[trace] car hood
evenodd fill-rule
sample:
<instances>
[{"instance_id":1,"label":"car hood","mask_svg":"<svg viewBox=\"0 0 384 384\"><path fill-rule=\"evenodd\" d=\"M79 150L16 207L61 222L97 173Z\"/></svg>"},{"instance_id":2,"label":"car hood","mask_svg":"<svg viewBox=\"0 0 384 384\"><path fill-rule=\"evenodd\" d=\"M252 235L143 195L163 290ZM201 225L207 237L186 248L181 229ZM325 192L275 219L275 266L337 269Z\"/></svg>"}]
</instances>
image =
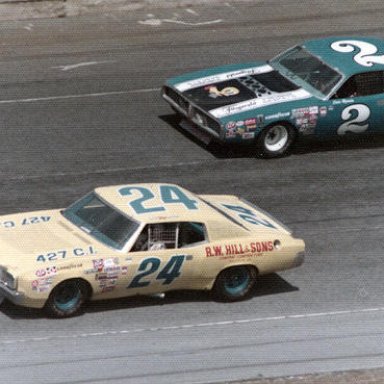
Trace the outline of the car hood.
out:
<instances>
[{"instance_id":1,"label":"car hood","mask_svg":"<svg viewBox=\"0 0 384 384\"><path fill-rule=\"evenodd\" d=\"M271 66L266 63L257 63L253 65L234 67L220 67L206 72L202 71L172 79L171 84L177 90L189 101L217 118L222 118L250 110L275 104L299 100L312 97L310 93L295 84L283 76Z\"/></svg>"},{"instance_id":2,"label":"car hood","mask_svg":"<svg viewBox=\"0 0 384 384\"><path fill-rule=\"evenodd\" d=\"M96 248L101 246L98 242L97 244L86 234L81 232L61 215L60 210L51 210L49 211L41 211L10 215L0 217L0 265L14 269L26 269L35 263L42 264L52 260L59 262L73 258L78 258L82 255L86 255L90 247L96 254ZM56 254L57 255L49 260L49 254Z\"/></svg>"}]
</instances>

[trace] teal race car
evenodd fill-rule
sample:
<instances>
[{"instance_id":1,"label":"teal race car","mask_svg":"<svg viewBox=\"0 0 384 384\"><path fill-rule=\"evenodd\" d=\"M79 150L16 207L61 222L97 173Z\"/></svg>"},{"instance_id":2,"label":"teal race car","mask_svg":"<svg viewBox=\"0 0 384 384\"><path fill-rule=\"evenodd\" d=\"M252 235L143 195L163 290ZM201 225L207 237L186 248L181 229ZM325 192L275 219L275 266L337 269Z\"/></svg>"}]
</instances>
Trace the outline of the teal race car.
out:
<instances>
[{"instance_id":1,"label":"teal race car","mask_svg":"<svg viewBox=\"0 0 384 384\"><path fill-rule=\"evenodd\" d=\"M265 157L277 157L287 154L299 135L321 137L342 136L348 134L356 134L384 132L384 40L376 38L350 37L332 37L307 41L284 52L267 62L256 62L223 66L182 75L167 80L162 90L162 96L182 118L180 126L207 144L212 140L229 144L246 144L255 146L259 154Z\"/></svg>"}]
</instances>

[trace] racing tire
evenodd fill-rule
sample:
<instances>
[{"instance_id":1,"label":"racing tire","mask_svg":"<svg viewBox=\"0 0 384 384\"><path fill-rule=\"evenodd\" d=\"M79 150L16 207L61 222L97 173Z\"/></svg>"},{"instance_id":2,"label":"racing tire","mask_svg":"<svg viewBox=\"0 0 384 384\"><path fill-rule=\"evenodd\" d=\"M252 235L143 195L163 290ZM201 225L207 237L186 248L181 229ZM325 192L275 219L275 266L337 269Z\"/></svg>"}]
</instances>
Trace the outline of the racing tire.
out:
<instances>
[{"instance_id":1,"label":"racing tire","mask_svg":"<svg viewBox=\"0 0 384 384\"><path fill-rule=\"evenodd\" d=\"M220 272L216 279L212 290L215 299L219 301L232 302L242 300L248 297L252 292L256 284L256 269L248 266L235 266L226 269Z\"/></svg>"},{"instance_id":2,"label":"racing tire","mask_svg":"<svg viewBox=\"0 0 384 384\"><path fill-rule=\"evenodd\" d=\"M258 152L262 157L271 158L281 157L288 154L296 138L297 134L296 129L288 123L280 122L275 124L266 127L258 136L257 143Z\"/></svg>"},{"instance_id":3,"label":"racing tire","mask_svg":"<svg viewBox=\"0 0 384 384\"><path fill-rule=\"evenodd\" d=\"M79 311L83 303L88 299L90 291L88 284L86 282L76 279L70 279L62 282L55 287L50 294L45 306L46 313L51 317L62 318L73 316Z\"/></svg>"}]
</instances>

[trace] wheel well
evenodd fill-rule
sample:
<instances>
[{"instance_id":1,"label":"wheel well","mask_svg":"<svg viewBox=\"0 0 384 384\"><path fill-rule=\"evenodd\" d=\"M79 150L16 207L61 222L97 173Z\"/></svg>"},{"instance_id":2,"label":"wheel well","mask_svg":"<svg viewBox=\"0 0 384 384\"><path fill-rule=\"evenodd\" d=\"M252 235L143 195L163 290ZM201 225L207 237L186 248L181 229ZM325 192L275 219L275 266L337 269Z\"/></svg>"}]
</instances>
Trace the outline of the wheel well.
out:
<instances>
[{"instance_id":1,"label":"wheel well","mask_svg":"<svg viewBox=\"0 0 384 384\"><path fill-rule=\"evenodd\" d=\"M228 266L220 271L217 275L215 279L216 280L219 275L223 272L232 268L239 267L246 267L252 271L253 275L253 277L255 277L259 275L259 271L258 271L257 267L251 264L235 264L237 265L232 265Z\"/></svg>"},{"instance_id":2,"label":"wheel well","mask_svg":"<svg viewBox=\"0 0 384 384\"><path fill-rule=\"evenodd\" d=\"M268 128L272 126L279 125L281 125L292 128L295 132L296 133L298 132L298 128L293 124L292 123L285 120L280 120L282 121L276 121L269 124L265 126L262 130L263 131Z\"/></svg>"},{"instance_id":3,"label":"wheel well","mask_svg":"<svg viewBox=\"0 0 384 384\"><path fill-rule=\"evenodd\" d=\"M69 281L78 281L86 290L86 299L88 299L92 296L93 290L91 284L86 279L82 278L70 278L61 281L52 288L51 292L59 285Z\"/></svg>"}]
</instances>

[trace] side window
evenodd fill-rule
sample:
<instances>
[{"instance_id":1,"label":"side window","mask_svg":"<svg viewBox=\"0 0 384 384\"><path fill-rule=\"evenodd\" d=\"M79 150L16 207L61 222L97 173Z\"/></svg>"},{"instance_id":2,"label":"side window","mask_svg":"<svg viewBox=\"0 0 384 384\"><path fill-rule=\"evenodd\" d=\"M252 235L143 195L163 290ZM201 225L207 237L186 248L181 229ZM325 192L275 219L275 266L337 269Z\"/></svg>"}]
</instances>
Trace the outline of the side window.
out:
<instances>
[{"instance_id":1,"label":"side window","mask_svg":"<svg viewBox=\"0 0 384 384\"><path fill-rule=\"evenodd\" d=\"M130 252L147 251L154 251L164 249L171 249L176 248L177 241L178 235L178 223L160 223L158 224L150 224L146 225L133 246Z\"/></svg>"},{"instance_id":2,"label":"side window","mask_svg":"<svg viewBox=\"0 0 384 384\"><path fill-rule=\"evenodd\" d=\"M164 249L171 249L191 246L195 244L206 240L206 232L204 224L192 222L182 222L180 223L168 223L150 224L146 225L141 233L138 237L130 252L148 251L152 251Z\"/></svg>"},{"instance_id":3,"label":"side window","mask_svg":"<svg viewBox=\"0 0 384 384\"><path fill-rule=\"evenodd\" d=\"M363 96L373 95L377 94L384 93L384 71L376 71L374 72L368 72L355 75L348 79L340 89L335 95L334 98L345 98Z\"/></svg>"},{"instance_id":4,"label":"side window","mask_svg":"<svg viewBox=\"0 0 384 384\"><path fill-rule=\"evenodd\" d=\"M180 224L179 231L178 248L195 245L194 244L202 242L206 240L206 232L204 224L200 223L192 222L184 222Z\"/></svg>"},{"instance_id":5,"label":"side window","mask_svg":"<svg viewBox=\"0 0 384 384\"><path fill-rule=\"evenodd\" d=\"M360 74L355 76L356 85L357 89L357 96L363 96L379 94L384 92L384 77L382 71L378 71L376 72L371 72Z\"/></svg>"},{"instance_id":6,"label":"side window","mask_svg":"<svg viewBox=\"0 0 384 384\"><path fill-rule=\"evenodd\" d=\"M341 88L336 93L333 98L347 98L356 96L357 90L356 82L355 80L355 76L353 76L345 82Z\"/></svg>"}]
</instances>

